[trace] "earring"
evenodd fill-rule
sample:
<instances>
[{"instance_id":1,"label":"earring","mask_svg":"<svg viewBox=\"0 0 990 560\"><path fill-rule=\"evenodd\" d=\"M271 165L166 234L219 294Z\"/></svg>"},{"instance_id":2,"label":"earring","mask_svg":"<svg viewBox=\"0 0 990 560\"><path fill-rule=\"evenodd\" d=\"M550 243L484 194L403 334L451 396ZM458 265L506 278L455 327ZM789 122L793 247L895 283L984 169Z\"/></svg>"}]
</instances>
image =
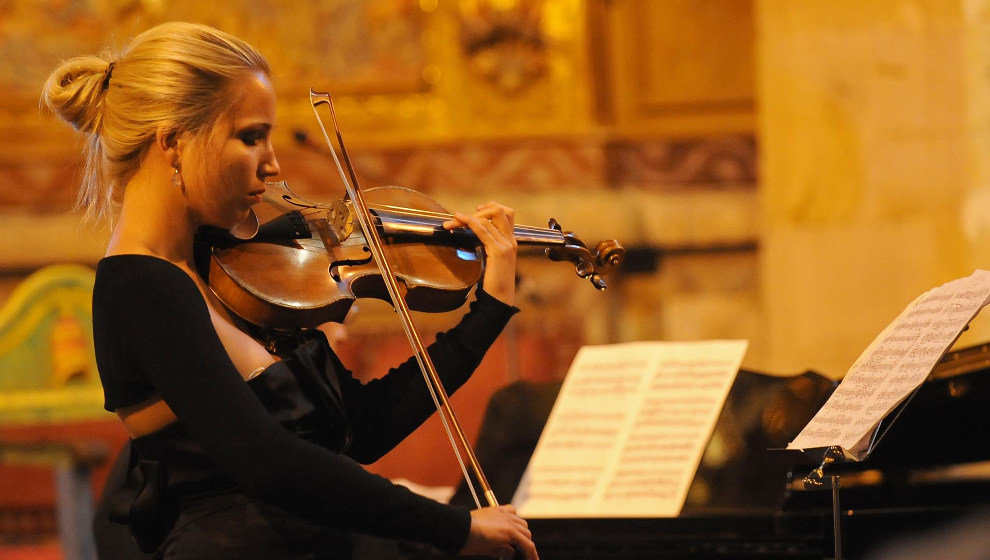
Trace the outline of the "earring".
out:
<instances>
[{"instance_id":1,"label":"earring","mask_svg":"<svg viewBox=\"0 0 990 560\"><path fill-rule=\"evenodd\" d=\"M183 183L179 168L178 166L174 166L174 173L171 179L171 183L175 186L180 188L183 187Z\"/></svg>"}]
</instances>

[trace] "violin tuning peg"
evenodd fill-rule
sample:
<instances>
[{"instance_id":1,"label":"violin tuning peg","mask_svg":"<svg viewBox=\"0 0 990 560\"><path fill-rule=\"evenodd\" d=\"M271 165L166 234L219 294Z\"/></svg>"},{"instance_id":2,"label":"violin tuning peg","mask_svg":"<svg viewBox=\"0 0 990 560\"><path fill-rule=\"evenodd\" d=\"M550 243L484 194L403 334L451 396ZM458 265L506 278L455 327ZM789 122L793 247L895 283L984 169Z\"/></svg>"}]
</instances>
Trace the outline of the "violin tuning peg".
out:
<instances>
[{"instance_id":1,"label":"violin tuning peg","mask_svg":"<svg viewBox=\"0 0 990 560\"><path fill-rule=\"evenodd\" d=\"M598 274L594 274L589 277L590 281L595 288L600 291L604 291L607 287L606 283L602 277Z\"/></svg>"},{"instance_id":2,"label":"violin tuning peg","mask_svg":"<svg viewBox=\"0 0 990 560\"><path fill-rule=\"evenodd\" d=\"M594 266L590 263L586 261L583 261L576 265L575 269L578 276L582 278L586 278L594 274Z\"/></svg>"}]
</instances>

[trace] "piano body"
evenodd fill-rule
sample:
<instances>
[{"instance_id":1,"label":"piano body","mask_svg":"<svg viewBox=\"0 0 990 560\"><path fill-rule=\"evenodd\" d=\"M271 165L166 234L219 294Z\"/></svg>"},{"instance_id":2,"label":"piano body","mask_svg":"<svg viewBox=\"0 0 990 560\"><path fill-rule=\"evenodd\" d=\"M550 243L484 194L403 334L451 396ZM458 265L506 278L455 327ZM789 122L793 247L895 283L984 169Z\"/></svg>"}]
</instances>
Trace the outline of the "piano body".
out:
<instances>
[{"instance_id":1,"label":"piano body","mask_svg":"<svg viewBox=\"0 0 990 560\"><path fill-rule=\"evenodd\" d=\"M831 488L812 487L801 482L819 464L811 457L792 451L772 451L786 446L821 406L836 384L813 371L791 377L776 377L742 370L735 381L680 517L645 519L530 519L530 524L542 558L549 560L584 560L677 558L686 560L745 558L808 559L834 558ZM990 399L990 344L950 352L893 421L895 414L890 415L879 431L887 430L869 458L861 463L842 463L825 472L840 476L841 552L844 559L870 558L870 551L884 543L924 533L990 508ZM483 425L478 456L499 457L499 452L486 448ZM492 486L504 504L514 488Z\"/></svg>"}]
</instances>

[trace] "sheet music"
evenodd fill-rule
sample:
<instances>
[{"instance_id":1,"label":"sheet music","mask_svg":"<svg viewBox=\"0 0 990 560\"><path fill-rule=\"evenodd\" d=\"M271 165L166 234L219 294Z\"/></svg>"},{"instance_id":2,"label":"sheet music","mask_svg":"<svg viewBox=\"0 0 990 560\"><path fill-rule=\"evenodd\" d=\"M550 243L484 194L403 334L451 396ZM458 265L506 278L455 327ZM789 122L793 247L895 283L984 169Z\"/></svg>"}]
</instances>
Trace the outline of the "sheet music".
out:
<instances>
[{"instance_id":1,"label":"sheet music","mask_svg":"<svg viewBox=\"0 0 990 560\"><path fill-rule=\"evenodd\" d=\"M867 454L870 436L877 424L924 381L939 360L955 341L969 322L990 300L990 272L978 270L969 276L949 282L918 297L875 339L855 362L829 400L795 439L788 445L788 449L810 449L840 445L850 457L860 461Z\"/></svg>"},{"instance_id":2,"label":"sheet music","mask_svg":"<svg viewBox=\"0 0 990 560\"><path fill-rule=\"evenodd\" d=\"M537 447L513 501L521 515L530 517L635 516L677 516L746 349L747 341L706 341L702 342L645 342L581 348L573 362Z\"/></svg>"}]
</instances>

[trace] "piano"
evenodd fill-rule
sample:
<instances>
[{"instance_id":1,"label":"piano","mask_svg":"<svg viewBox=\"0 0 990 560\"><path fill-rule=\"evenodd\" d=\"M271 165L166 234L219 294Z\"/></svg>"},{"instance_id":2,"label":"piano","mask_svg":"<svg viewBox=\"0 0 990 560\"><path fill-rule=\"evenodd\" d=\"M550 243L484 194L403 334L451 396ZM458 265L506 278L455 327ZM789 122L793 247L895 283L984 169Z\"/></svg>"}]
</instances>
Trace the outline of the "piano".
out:
<instances>
[{"instance_id":1,"label":"piano","mask_svg":"<svg viewBox=\"0 0 990 560\"><path fill-rule=\"evenodd\" d=\"M813 371L785 378L741 370L735 382L679 517L644 519L531 519L529 524L543 560L724 559L835 559L831 489L803 484L803 479L820 464L820 458L781 449L795 436L825 401L837 384ZM881 424L882 438L866 461L831 465L825 473L840 476L841 558L855 560L872 558L873 551L889 543L935 531L957 520L990 516L990 439L985 433L990 424L990 344L950 351L909 401ZM510 388L507 395L496 395L489 407L476 450L487 470L500 476L491 483L502 504L510 500L521 472L540 432L511 446L504 438L489 446L485 434L505 411L532 401L546 408L526 416L526 422L545 421L558 386Z\"/></svg>"}]
</instances>

